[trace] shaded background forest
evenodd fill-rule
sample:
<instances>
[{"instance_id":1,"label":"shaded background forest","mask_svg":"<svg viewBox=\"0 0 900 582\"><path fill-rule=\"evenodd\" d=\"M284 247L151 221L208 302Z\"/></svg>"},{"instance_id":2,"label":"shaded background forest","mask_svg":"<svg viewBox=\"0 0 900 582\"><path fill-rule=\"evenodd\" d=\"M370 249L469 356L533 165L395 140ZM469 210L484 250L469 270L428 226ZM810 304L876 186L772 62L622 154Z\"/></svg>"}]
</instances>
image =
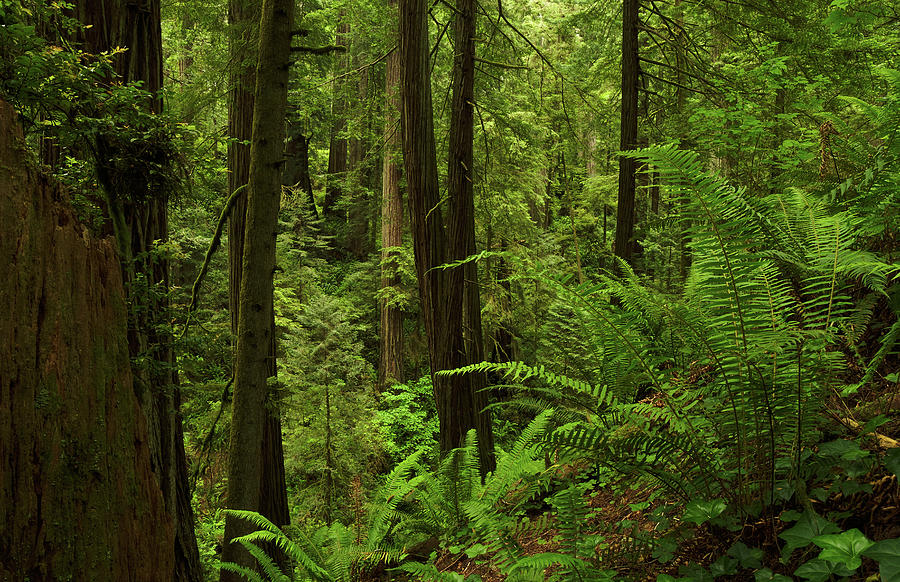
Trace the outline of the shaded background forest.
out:
<instances>
[{"instance_id":1,"label":"shaded background forest","mask_svg":"<svg viewBox=\"0 0 900 582\"><path fill-rule=\"evenodd\" d=\"M568 1L391 3L339 1L295 3L273 275L273 335L262 442L253 443L260 462L257 506L243 506L294 532L281 550L261 543L275 563L316 580L392 576L383 569L404 562L407 576L438 579L440 571L513 579L610 579L663 575L692 579L741 573L768 581L787 574L814 580L880 571L886 581L897 577L897 480L898 211L900 96L898 7L890 2ZM133 388L150 451L136 454L137 484L152 470L161 502L169 519L164 537L177 580L215 579L225 536L231 430L234 362L245 240L266 234L245 230L255 93L272 90L256 79L260 5L234 2L0 3L0 96L14 106L30 157L2 164L43 168L66 187L77 218L93 236L117 239L126 315L118 341L129 348ZM409 174L413 133L400 122L401 104L429 93L436 163ZM433 264L417 263L413 231L438 209L446 214L445 253ZM414 51L398 10L428 21L421 59L429 73L409 79ZM474 39L472 98L459 97L461 38ZM417 208L407 195L434 172L435 199ZM847 555L818 556L816 537L843 536ZM450 327L460 334L444 365L432 366ZM442 400L442 394L478 394L460 405ZM449 163L468 142L471 164ZM490 402L492 428L485 428L477 412ZM265 557L238 554L225 559L249 565ZM4 561L2 573L20 573L22 560ZM449 437L447 419L469 415ZM6 402L16 402L17 382L9 381ZM420 281L434 285L424 306ZM469 374L432 374L468 365ZM630 507L625 516L605 506Z\"/></svg>"}]
</instances>

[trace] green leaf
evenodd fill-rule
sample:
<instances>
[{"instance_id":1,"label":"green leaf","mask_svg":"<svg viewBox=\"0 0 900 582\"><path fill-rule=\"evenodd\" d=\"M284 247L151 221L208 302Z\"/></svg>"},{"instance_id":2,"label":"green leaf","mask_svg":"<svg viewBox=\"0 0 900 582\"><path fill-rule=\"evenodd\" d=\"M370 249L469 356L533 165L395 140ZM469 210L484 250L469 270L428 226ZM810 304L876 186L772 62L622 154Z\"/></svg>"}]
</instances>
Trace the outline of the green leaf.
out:
<instances>
[{"instance_id":1,"label":"green leaf","mask_svg":"<svg viewBox=\"0 0 900 582\"><path fill-rule=\"evenodd\" d=\"M884 459L884 464L887 469L896 475L900 477L900 448L893 448L886 453Z\"/></svg>"},{"instance_id":2,"label":"green leaf","mask_svg":"<svg viewBox=\"0 0 900 582\"><path fill-rule=\"evenodd\" d=\"M840 564L835 564L819 558L815 558L797 568L795 575L809 580L812 582L823 582L828 579L833 575L842 576L848 576L853 574L853 571L848 569Z\"/></svg>"},{"instance_id":3,"label":"green leaf","mask_svg":"<svg viewBox=\"0 0 900 582\"><path fill-rule=\"evenodd\" d=\"M700 525L718 516L723 513L727 506L724 500L718 499L709 501L703 500L695 500L688 503L683 518L686 521Z\"/></svg>"},{"instance_id":4,"label":"green leaf","mask_svg":"<svg viewBox=\"0 0 900 582\"><path fill-rule=\"evenodd\" d=\"M807 511L803 515L793 527L778 535L788 543L784 551L788 553L797 548L803 548L809 545L815 537L827 534L839 532L840 530L837 526L813 512Z\"/></svg>"},{"instance_id":5,"label":"green leaf","mask_svg":"<svg viewBox=\"0 0 900 582\"><path fill-rule=\"evenodd\" d=\"M879 415L867 421L861 432L863 434L867 434L873 432L882 425L890 421L890 418L884 415Z\"/></svg>"},{"instance_id":6,"label":"green leaf","mask_svg":"<svg viewBox=\"0 0 900 582\"><path fill-rule=\"evenodd\" d=\"M876 543L863 552L864 555L876 561L879 565L882 582L900 582L900 538L896 539L884 540Z\"/></svg>"},{"instance_id":7,"label":"green leaf","mask_svg":"<svg viewBox=\"0 0 900 582\"><path fill-rule=\"evenodd\" d=\"M684 582L714 582L714 578L708 570L696 564L690 565L679 567L680 580Z\"/></svg>"},{"instance_id":8,"label":"green leaf","mask_svg":"<svg viewBox=\"0 0 900 582\"><path fill-rule=\"evenodd\" d=\"M465 550L466 556L471 559L481 555L485 553L488 549L487 547L481 544L474 544Z\"/></svg>"},{"instance_id":9,"label":"green leaf","mask_svg":"<svg viewBox=\"0 0 900 582\"><path fill-rule=\"evenodd\" d=\"M783 575L774 573L773 571L767 568L763 568L755 573L755 582L794 582L791 578Z\"/></svg>"},{"instance_id":10,"label":"green leaf","mask_svg":"<svg viewBox=\"0 0 900 582\"><path fill-rule=\"evenodd\" d=\"M839 439L831 442L824 443L819 446L819 455L823 457L837 457L843 460L856 460L864 458L870 455L870 452L861 449L857 442L843 439Z\"/></svg>"},{"instance_id":11,"label":"green leaf","mask_svg":"<svg viewBox=\"0 0 900 582\"><path fill-rule=\"evenodd\" d=\"M861 553L875 544L855 528L839 534L817 536L812 540L814 544L823 549L819 556L820 559L842 564L853 571L862 564Z\"/></svg>"},{"instance_id":12,"label":"green leaf","mask_svg":"<svg viewBox=\"0 0 900 582\"><path fill-rule=\"evenodd\" d=\"M729 556L722 556L710 565L710 572L714 578L721 576L729 576L737 574L739 562L736 558Z\"/></svg>"},{"instance_id":13,"label":"green leaf","mask_svg":"<svg viewBox=\"0 0 900 582\"><path fill-rule=\"evenodd\" d=\"M755 569L762 567L761 560L763 556L763 551L758 548L750 548L742 542L738 541L728 550L727 554L736 558L739 562L742 568L750 568Z\"/></svg>"}]
</instances>

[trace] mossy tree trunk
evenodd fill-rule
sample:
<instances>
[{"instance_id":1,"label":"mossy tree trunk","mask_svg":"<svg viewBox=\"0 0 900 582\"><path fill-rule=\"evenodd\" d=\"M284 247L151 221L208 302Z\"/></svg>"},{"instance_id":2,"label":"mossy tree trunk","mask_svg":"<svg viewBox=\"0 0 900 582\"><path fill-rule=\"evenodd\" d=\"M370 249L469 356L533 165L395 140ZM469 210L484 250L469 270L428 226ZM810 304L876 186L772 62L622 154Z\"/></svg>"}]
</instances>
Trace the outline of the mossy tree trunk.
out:
<instances>
[{"instance_id":1,"label":"mossy tree trunk","mask_svg":"<svg viewBox=\"0 0 900 582\"><path fill-rule=\"evenodd\" d=\"M286 107L293 5L293 0L264 0L262 8L259 32L259 46L247 197L247 209L240 295L229 468L228 508L260 511L263 470L262 448L266 429L266 405L273 362L273 287L275 263L275 238L281 191ZM250 566L253 559L240 546L230 543L232 539L249 531L248 524L233 518L227 518L222 560ZM221 580L235 580L240 578L223 571Z\"/></svg>"},{"instance_id":2,"label":"mossy tree trunk","mask_svg":"<svg viewBox=\"0 0 900 582\"><path fill-rule=\"evenodd\" d=\"M154 445L137 396L145 391L132 383L127 334L127 312L119 260L111 240L98 241L78 224L65 192L28 165L28 155L13 109L0 101L0 217L0 328L0 511L0 580L128 580L152 582L172 579L176 561L173 522L151 462Z\"/></svg>"},{"instance_id":3,"label":"mossy tree trunk","mask_svg":"<svg viewBox=\"0 0 900 582\"><path fill-rule=\"evenodd\" d=\"M229 136L234 139L228 145L228 185L230 193L247 184L250 176L250 141L252 137L256 78L255 58L257 53L254 43L258 43L258 27L260 19L260 2L256 0L229 0L230 48L231 61L238 66L230 78L229 111ZM282 526L289 524L284 467L280 410L273 402L266 410L262 447L259 453L262 460L262 471L259 512L277 525ZM248 188L245 188L233 207L229 222L229 305L231 313L232 334L237 338L240 307L240 291L242 283L243 263L247 226ZM275 355L275 326L273 312L271 326L267 377L274 377L277 373Z\"/></svg>"},{"instance_id":4,"label":"mossy tree trunk","mask_svg":"<svg viewBox=\"0 0 900 582\"><path fill-rule=\"evenodd\" d=\"M148 422L151 463L174 526L174 580L193 581L200 580L199 558L188 485L182 423L179 411L181 398L168 322L168 258L158 250L158 245L168 240L168 196L166 187L150 183L152 172L141 174L141 159L127 165L115 161L136 154L129 144L119 143L113 133L98 135L95 149L99 180L106 194L108 216L116 228L129 309L128 339L136 391ZM128 48L114 59L115 74L122 83L140 83L151 95L146 106L152 113L162 110L162 46L160 0L84 0L74 3L74 14L86 26L79 39L86 52L97 53L123 47ZM147 143L140 146L153 151L157 144Z\"/></svg>"}]
</instances>

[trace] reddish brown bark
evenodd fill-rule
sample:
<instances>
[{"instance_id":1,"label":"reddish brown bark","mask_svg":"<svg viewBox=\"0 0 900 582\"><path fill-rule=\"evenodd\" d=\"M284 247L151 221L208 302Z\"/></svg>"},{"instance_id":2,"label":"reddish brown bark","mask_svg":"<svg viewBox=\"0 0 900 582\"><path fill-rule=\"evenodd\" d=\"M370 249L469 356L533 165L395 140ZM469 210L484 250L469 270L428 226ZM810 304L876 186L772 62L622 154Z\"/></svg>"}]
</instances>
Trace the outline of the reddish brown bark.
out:
<instances>
[{"instance_id":1,"label":"reddish brown bark","mask_svg":"<svg viewBox=\"0 0 900 582\"><path fill-rule=\"evenodd\" d=\"M448 192L450 200L449 259L459 261L476 253L474 206L474 105L476 10L475 0L457 0L454 33L455 56L453 66L451 117L448 174ZM484 352L478 272L476 263L468 263L463 266L448 271L447 299L448 325L454 327L459 326L463 341L463 354L459 357L461 365L484 362ZM474 426L477 431L482 474L493 471L495 467L493 432L487 397L483 389L486 385L485 374L473 373L457 377L453 391L461 401L454 399L442 404L448 407L444 414L464 417L460 423L462 431Z\"/></svg>"},{"instance_id":2,"label":"reddish brown bark","mask_svg":"<svg viewBox=\"0 0 900 582\"><path fill-rule=\"evenodd\" d=\"M489 420L480 415L472 383L466 376L456 375L451 376L437 375L439 371L459 368L467 362L465 339L463 333L463 297L464 269L436 269L450 256L450 247L444 227L439 195L430 85L429 38L427 32L426 8L424 0L400 0L400 40L402 115L404 168L407 179L409 211L419 289L427 335L432 376L440 425L440 450L445 453L461 445L468 430L475 428L478 432L483 472L489 469L493 455L484 454L484 447L492 443ZM465 219L452 218L453 229L459 229ZM451 158L453 166L466 161L456 154ZM450 212L459 210L453 205ZM468 44L471 34L463 42ZM472 169L469 163L464 171ZM467 138L459 137L460 143Z\"/></svg>"},{"instance_id":3,"label":"reddish brown bark","mask_svg":"<svg viewBox=\"0 0 900 582\"><path fill-rule=\"evenodd\" d=\"M624 0L623 9L621 80L622 100L620 122L620 150L624 151L634 149L637 141L639 60L638 59L638 35L640 0ZM619 164L618 201L614 251L617 256L630 263L634 252L634 221L637 162L634 158L621 157Z\"/></svg>"},{"instance_id":4,"label":"reddish brown bark","mask_svg":"<svg viewBox=\"0 0 900 582\"><path fill-rule=\"evenodd\" d=\"M115 225L129 305L128 341L139 402L147 418L151 466L157 477L174 529L174 579L192 582L200 579L199 559L188 487L181 418L179 414L180 396L168 325L168 259L157 251L157 245L168 240L167 189L150 183L148 177L109 162L133 154L125 143L118 143L113 133L98 135L95 147L99 180L106 194L110 220ZM113 68L122 83L140 83L150 94L146 107L155 113L162 110L162 50L160 0L115 1L83 0L74 4L75 15L84 25L81 41L86 52L97 53L123 47L127 49L116 56Z\"/></svg>"},{"instance_id":5,"label":"reddish brown bark","mask_svg":"<svg viewBox=\"0 0 900 582\"><path fill-rule=\"evenodd\" d=\"M78 223L63 191L28 166L24 143L10 107L0 101L0 216L0 293L4 307L0 312L0 345L4 346L0 362L0 580L119 580L154 581L171 579L175 561L172 523L156 476L151 469L151 445L145 420L133 388L126 331L126 308L118 258L111 240L97 241Z\"/></svg>"},{"instance_id":6,"label":"reddish brown bark","mask_svg":"<svg viewBox=\"0 0 900 582\"><path fill-rule=\"evenodd\" d=\"M381 259L383 264L381 288L397 287L400 282L393 265L386 265L397 253L391 249L402 246L402 226L403 214L402 205L400 153L401 143L399 126L400 96L399 92L400 70L400 56L397 50L388 55L386 67L385 88L385 115L384 138L385 144L383 164L381 233L382 237ZM402 337L402 310L383 298L380 302L380 354L378 374L378 390L384 390L391 381L403 382ZM396 12L398 0L389 0L389 10Z\"/></svg>"}]
</instances>

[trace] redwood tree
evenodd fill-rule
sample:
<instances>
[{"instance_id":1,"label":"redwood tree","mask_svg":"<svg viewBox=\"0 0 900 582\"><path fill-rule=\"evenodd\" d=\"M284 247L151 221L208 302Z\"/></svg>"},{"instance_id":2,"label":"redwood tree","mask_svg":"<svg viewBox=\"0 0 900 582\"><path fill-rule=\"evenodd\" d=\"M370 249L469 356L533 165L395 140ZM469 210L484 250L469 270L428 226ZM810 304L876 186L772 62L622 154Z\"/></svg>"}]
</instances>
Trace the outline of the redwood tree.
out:
<instances>
[{"instance_id":1,"label":"redwood tree","mask_svg":"<svg viewBox=\"0 0 900 582\"><path fill-rule=\"evenodd\" d=\"M622 98L620 120L620 150L624 151L634 149L637 141L638 119L639 64L638 37L640 0L623 0L621 80ZM614 251L617 256L629 262L632 258L634 247L634 221L637 161L628 157L619 157L618 202Z\"/></svg>"},{"instance_id":2,"label":"redwood tree","mask_svg":"<svg viewBox=\"0 0 900 582\"><path fill-rule=\"evenodd\" d=\"M449 260L462 260L476 253L474 210L474 166L473 143L474 136L476 1L472 0L457 0L454 27L455 56L453 65L451 114L448 171L448 192L450 201L449 242ZM484 358L480 298L477 264L470 262L463 266L449 271L448 300L447 308L450 326L458 326L463 339L463 365L482 362ZM485 374L473 373L458 377L462 408L472 417L464 422L477 428L482 472L492 471L495 467L493 433L486 394L483 390L486 384ZM452 408L445 412L449 415L457 414ZM450 406L460 405L451 401Z\"/></svg>"},{"instance_id":3,"label":"redwood tree","mask_svg":"<svg viewBox=\"0 0 900 582\"><path fill-rule=\"evenodd\" d=\"M159 243L168 240L168 189L157 178L158 170L145 164L166 146L155 143L126 143L117 139L116 132L98 132L94 148L99 180L106 195L106 210L117 236L129 306L128 339L133 371L140 404L149 424L151 465L159 483L174 530L174 579L192 581L200 579L199 558L189 491L181 419L179 413L181 395L177 381L171 334L168 330L168 259L156 249ZM99 53L121 47L128 49L115 55L114 67L118 80L124 83L140 83L151 95L146 107L156 114L162 109L162 51L160 0L114 1L84 0L74 4L75 15L85 27L79 40L87 53Z\"/></svg>"},{"instance_id":4,"label":"redwood tree","mask_svg":"<svg viewBox=\"0 0 900 582\"><path fill-rule=\"evenodd\" d=\"M401 168L398 159L401 142L399 128L400 96L399 92L400 70L400 53L394 50L387 58L385 80L385 111L381 230L382 237L381 266L381 288L385 290L398 287L399 283L395 265L390 264L396 255L395 248L402 246L402 193L400 188ZM380 353L378 373L378 390L384 390L391 381L403 382L402 339L402 310L392 303L388 296L382 295L379 306L380 314ZM389 0L389 7L392 13L396 12L398 0Z\"/></svg>"},{"instance_id":5,"label":"redwood tree","mask_svg":"<svg viewBox=\"0 0 900 582\"><path fill-rule=\"evenodd\" d=\"M175 543L171 517L159 485L159 467L151 468L152 439L133 384L127 337L127 313L119 261L114 243L92 237L76 218L67 193L32 167L19 124L10 106L0 100L0 260L0 345L5 346L0 362L0 580L132 580L138 582L171 580L176 566Z\"/></svg>"},{"instance_id":6,"label":"redwood tree","mask_svg":"<svg viewBox=\"0 0 900 582\"><path fill-rule=\"evenodd\" d=\"M469 428L476 428L478 433L482 472L490 470L493 457L490 421L476 403L471 379L462 375L447 376L435 374L440 371L461 367L467 361L463 331L463 269L437 269L451 256L444 224L438 185L430 79L429 52L430 46L426 20L427 10L424 0L400 0L401 113L405 174L407 178L409 212L419 289L429 350L429 357L440 426L440 450L445 453L461 445ZM456 225L462 222L453 218L450 223Z\"/></svg>"}]
</instances>

